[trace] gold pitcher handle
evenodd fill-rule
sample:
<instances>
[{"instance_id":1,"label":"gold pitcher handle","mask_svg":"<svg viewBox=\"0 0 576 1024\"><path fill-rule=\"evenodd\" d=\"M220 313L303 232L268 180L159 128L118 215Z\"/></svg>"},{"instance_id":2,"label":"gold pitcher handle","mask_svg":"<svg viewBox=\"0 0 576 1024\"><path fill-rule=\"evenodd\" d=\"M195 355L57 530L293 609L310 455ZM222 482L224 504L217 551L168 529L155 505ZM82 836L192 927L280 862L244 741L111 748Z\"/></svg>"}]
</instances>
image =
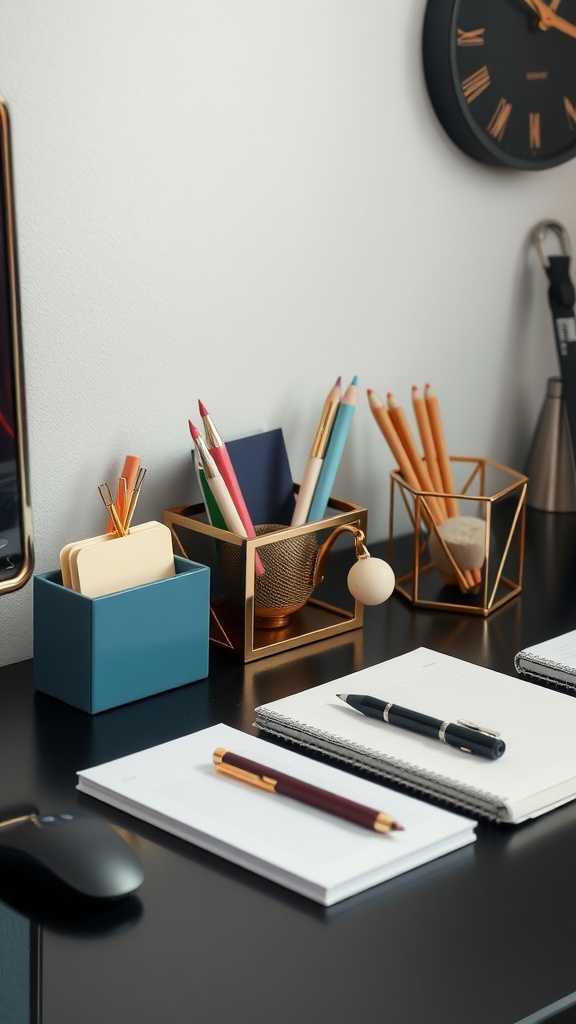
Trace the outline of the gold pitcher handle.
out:
<instances>
[{"instance_id":1,"label":"gold pitcher handle","mask_svg":"<svg viewBox=\"0 0 576 1024\"><path fill-rule=\"evenodd\" d=\"M353 533L355 538L355 551L357 559L369 558L370 555L365 545L366 538L363 530L359 527L352 524L342 524L334 529L327 539L320 547L316 558L313 577L313 586L315 587L323 581L325 574L325 568L329 553L332 546L337 537L345 531Z\"/></svg>"}]
</instances>

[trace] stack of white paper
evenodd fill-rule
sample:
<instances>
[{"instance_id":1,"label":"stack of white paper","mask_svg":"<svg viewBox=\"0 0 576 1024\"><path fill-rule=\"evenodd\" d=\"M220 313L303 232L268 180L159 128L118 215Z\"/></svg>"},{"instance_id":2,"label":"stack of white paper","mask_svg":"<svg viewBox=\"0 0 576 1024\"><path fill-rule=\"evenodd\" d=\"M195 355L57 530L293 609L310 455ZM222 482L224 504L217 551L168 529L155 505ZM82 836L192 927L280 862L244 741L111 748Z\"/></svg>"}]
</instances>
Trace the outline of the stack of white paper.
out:
<instances>
[{"instance_id":1,"label":"stack of white paper","mask_svg":"<svg viewBox=\"0 0 576 1024\"><path fill-rule=\"evenodd\" d=\"M78 773L78 789L327 906L474 841L476 822L391 790L224 725L219 725ZM218 746L393 816L405 829L383 835L275 793L270 793L218 773L211 757Z\"/></svg>"}]
</instances>

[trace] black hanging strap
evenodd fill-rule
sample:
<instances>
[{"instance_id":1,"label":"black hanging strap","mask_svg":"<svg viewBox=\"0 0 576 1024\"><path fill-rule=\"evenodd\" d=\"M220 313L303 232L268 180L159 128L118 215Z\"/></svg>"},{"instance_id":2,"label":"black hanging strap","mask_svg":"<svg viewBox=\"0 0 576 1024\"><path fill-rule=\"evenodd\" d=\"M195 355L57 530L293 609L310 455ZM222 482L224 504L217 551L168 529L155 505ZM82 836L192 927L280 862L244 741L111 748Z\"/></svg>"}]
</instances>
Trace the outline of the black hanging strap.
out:
<instances>
[{"instance_id":1,"label":"black hanging strap","mask_svg":"<svg viewBox=\"0 0 576 1024\"><path fill-rule=\"evenodd\" d=\"M562 382L562 394L566 410L572 445L573 460L576 466L576 322L575 315L576 293L570 274L571 251L568 235L565 228L557 222L544 222L535 229L533 239L549 281L548 298L551 311ZM542 243L547 230L555 231L560 238L563 251L562 255L545 256Z\"/></svg>"}]
</instances>

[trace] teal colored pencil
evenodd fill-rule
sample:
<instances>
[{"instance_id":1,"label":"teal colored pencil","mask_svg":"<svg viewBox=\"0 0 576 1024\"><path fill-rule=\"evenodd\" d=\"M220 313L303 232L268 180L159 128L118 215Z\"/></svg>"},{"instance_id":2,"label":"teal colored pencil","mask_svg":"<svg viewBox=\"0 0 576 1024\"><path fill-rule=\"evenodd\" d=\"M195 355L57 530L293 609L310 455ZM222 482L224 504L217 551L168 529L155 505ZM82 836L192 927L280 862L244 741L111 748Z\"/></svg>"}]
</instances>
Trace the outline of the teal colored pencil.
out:
<instances>
[{"instance_id":1,"label":"teal colored pencil","mask_svg":"<svg viewBox=\"0 0 576 1024\"><path fill-rule=\"evenodd\" d=\"M342 398L337 412L320 473L308 514L307 522L312 522L324 518L342 455L356 407L357 399L357 376L355 376Z\"/></svg>"}]
</instances>

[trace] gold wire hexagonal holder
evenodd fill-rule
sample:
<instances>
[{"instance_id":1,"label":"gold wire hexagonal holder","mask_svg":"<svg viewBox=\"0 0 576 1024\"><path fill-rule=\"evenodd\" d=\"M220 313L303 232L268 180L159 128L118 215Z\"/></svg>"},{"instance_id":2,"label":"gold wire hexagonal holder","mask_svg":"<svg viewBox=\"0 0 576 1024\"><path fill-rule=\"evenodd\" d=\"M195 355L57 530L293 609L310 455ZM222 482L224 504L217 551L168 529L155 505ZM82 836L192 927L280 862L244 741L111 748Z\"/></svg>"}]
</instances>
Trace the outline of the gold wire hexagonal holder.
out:
<instances>
[{"instance_id":1,"label":"gold wire hexagonal holder","mask_svg":"<svg viewBox=\"0 0 576 1024\"><path fill-rule=\"evenodd\" d=\"M390 473L390 491L388 559L396 575L396 591L416 607L469 613L486 617L521 593L524 552L527 477L493 460L451 456L450 460L458 490L452 494L417 491L406 483L397 468ZM447 584L430 557L427 541L432 530L436 531L430 511L430 498L456 499L462 515L474 516L484 521L484 562L478 587L473 591L457 587L462 575L440 535L435 532L440 544L452 563L456 585ZM398 544L400 536L406 537L406 513L412 530L412 544Z\"/></svg>"}]
</instances>

